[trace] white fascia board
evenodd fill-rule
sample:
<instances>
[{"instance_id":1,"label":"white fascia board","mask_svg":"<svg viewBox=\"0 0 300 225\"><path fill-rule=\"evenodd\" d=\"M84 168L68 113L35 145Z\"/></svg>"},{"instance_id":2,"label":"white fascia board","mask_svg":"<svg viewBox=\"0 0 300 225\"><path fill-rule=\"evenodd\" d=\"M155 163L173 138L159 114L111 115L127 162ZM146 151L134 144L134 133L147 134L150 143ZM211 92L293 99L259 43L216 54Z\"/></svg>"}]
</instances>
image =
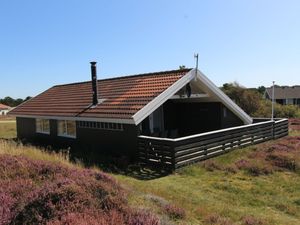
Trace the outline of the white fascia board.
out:
<instances>
[{"instance_id":1,"label":"white fascia board","mask_svg":"<svg viewBox=\"0 0 300 225\"><path fill-rule=\"evenodd\" d=\"M251 117L246 113L233 101L224 93L211 81L200 71L198 69L197 74L197 79L199 79L203 84L207 86L208 89L212 91L216 98L218 98L220 102L221 102L230 110L237 116L246 124L251 124L253 121Z\"/></svg>"},{"instance_id":2,"label":"white fascia board","mask_svg":"<svg viewBox=\"0 0 300 225\"><path fill-rule=\"evenodd\" d=\"M63 120L81 121L96 122L102 122L113 123L130 124L134 124L134 123L133 119L122 119L104 118L100 118L82 117L75 117L57 116L42 116L24 115L18 115L10 114L17 117L24 118L33 118L44 119Z\"/></svg>"},{"instance_id":3,"label":"white fascia board","mask_svg":"<svg viewBox=\"0 0 300 225\"><path fill-rule=\"evenodd\" d=\"M196 69L195 69L190 70L190 71L164 91L151 101L144 107L140 110L132 117L136 125L143 121L143 120L153 112L165 102L175 94L183 87L187 84L193 79L195 78L196 73Z\"/></svg>"},{"instance_id":4,"label":"white fascia board","mask_svg":"<svg viewBox=\"0 0 300 225\"><path fill-rule=\"evenodd\" d=\"M178 95L174 95L169 99L191 99L196 98L194 99L203 98L207 98L210 96L207 94L191 94L191 96L189 97L185 94L182 96Z\"/></svg>"}]
</instances>

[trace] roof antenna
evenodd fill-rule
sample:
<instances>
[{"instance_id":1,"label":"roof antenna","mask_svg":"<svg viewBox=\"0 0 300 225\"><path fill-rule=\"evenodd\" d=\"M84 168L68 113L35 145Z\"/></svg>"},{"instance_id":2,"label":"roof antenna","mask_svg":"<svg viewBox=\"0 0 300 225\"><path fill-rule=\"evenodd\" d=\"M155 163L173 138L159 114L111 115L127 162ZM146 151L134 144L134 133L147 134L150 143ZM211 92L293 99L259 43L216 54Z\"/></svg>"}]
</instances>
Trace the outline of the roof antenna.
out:
<instances>
[{"instance_id":1,"label":"roof antenna","mask_svg":"<svg viewBox=\"0 0 300 225\"><path fill-rule=\"evenodd\" d=\"M275 81L273 81L272 84L273 84L272 87L272 109L271 120L274 121L274 95L275 89L274 91Z\"/></svg>"},{"instance_id":2,"label":"roof antenna","mask_svg":"<svg viewBox=\"0 0 300 225\"><path fill-rule=\"evenodd\" d=\"M197 77L198 68L198 64L199 54L198 53L194 53L194 57L196 61L196 72L195 77Z\"/></svg>"}]
</instances>

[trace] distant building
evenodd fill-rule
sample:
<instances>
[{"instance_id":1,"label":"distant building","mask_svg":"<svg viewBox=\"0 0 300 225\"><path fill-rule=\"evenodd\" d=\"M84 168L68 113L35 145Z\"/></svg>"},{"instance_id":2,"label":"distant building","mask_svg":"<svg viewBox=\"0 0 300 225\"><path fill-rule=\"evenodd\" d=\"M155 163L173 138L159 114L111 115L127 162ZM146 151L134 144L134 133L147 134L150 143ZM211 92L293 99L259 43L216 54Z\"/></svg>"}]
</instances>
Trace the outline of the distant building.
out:
<instances>
[{"instance_id":1,"label":"distant building","mask_svg":"<svg viewBox=\"0 0 300 225\"><path fill-rule=\"evenodd\" d=\"M7 114L11 109L12 108L8 106L0 103L0 116L3 116Z\"/></svg>"},{"instance_id":2,"label":"distant building","mask_svg":"<svg viewBox=\"0 0 300 225\"><path fill-rule=\"evenodd\" d=\"M292 87L286 86L275 86L274 91L274 98L276 102L283 105L287 105L291 104L292 105L296 105L300 106L300 85L295 85L297 86L290 86ZM271 100L272 98L272 87L268 88L266 88L265 94L265 98Z\"/></svg>"}]
</instances>

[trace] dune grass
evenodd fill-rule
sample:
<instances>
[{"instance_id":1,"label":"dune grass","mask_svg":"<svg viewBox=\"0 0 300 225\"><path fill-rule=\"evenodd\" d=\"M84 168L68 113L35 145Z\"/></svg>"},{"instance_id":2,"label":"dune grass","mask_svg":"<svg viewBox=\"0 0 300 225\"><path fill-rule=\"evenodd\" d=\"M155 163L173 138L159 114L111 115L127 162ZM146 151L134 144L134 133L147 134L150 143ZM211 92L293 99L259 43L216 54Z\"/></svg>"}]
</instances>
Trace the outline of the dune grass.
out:
<instances>
[{"instance_id":1,"label":"dune grass","mask_svg":"<svg viewBox=\"0 0 300 225\"><path fill-rule=\"evenodd\" d=\"M1 120L1 117L0 120L0 138L7 138L5 139L11 138L15 138L16 136L16 124L14 120Z\"/></svg>"},{"instance_id":2,"label":"dune grass","mask_svg":"<svg viewBox=\"0 0 300 225\"><path fill-rule=\"evenodd\" d=\"M62 150L57 152L46 151L45 149L41 148L34 147L29 145L24 145L21 143L16 142L7 140L0 140L0 154L4 154L18 156L25 156L31 159L36 160L41 160L59 163L73 167L74 166L79 167L83 167L81 163L79 162L75 164L69 160L69 154L66 150Z\"/></svg>"}]
</instances>

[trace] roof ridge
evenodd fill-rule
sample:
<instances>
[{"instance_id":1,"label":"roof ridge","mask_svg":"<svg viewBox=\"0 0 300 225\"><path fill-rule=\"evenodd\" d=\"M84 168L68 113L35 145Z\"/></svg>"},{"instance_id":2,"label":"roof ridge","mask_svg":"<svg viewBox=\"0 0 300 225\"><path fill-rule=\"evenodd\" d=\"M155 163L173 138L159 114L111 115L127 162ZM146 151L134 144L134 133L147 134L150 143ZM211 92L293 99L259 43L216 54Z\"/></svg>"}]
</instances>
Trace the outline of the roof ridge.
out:
<instances>
[{"instance_id":1,"label":"roof ridge","mask_svg":"<svg viewBox=\"0 0 300 225\"><path fill-rule=\"evenodd\" d=\"M293 86L284 85L278 86L280 85L273 87L275 88L282 88L280 89L285 88L300 88L300 85L291 85ZM269 87L266 87L267 90L268 88L268 90L273 88L271 87L273 86Z\"/></svg>"},{"instance_id":2,"label":"roof ridge","mask_svg":"<svg viewBox=\"0 0 300 225\"><path fill-rule=\"evenodd\" d=\"M184 69L170 70L154 72L145 73L130 75L121 76L108 78L102 79L97 79L97 81L102 81L113 80L127 78L143 76L159 75L162 75L170 73L187 72L188 72L194 68L186 68ZM78 82L63 84L55 85L52 87L59 87L64 86L75 85L87 83L89 83L92 81L81 81L83 82Z\"/></svg>"}]
</instances>

